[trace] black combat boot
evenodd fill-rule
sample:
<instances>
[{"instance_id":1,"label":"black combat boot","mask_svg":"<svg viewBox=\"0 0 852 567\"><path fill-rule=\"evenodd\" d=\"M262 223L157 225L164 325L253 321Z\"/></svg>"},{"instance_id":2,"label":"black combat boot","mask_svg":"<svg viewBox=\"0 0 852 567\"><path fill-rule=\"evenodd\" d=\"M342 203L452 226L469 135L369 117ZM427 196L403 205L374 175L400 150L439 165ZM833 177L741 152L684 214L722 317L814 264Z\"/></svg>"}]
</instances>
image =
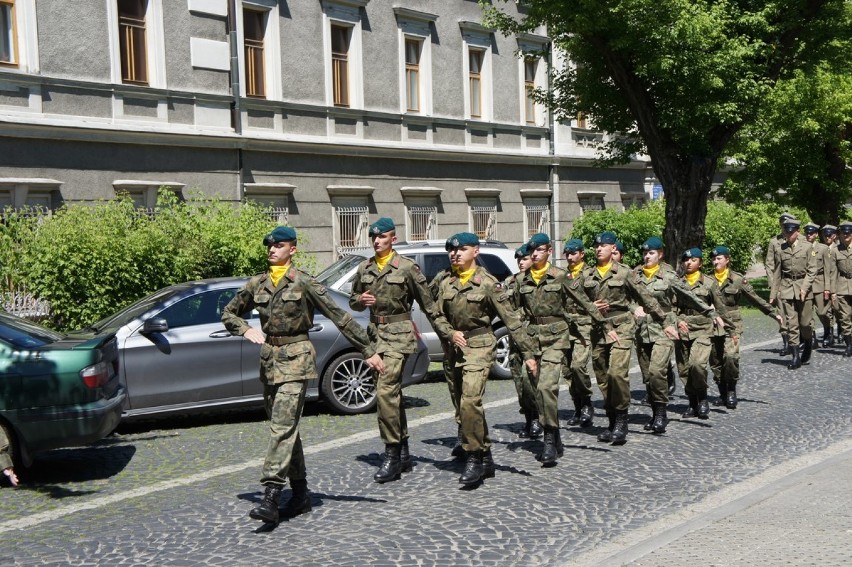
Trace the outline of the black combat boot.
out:
<instances>
[{"instance_id":1,"label":"black combat boot","mask_svg":"<svg viewBox=\"0 0 852 567\"><path fill-rule=\"evenodd\" d=\"M574 412L573 416L566 421L567 426L576 426L580 424L581 420L580 413L581 409L581 405L580 400L576 398L572 398L574 407Z\"/></svg>"},{"instance_id":2,"label":"black combat boot","mask_svg":"<svg viewBox=\"0 0 852 567\"><path fill-rule=\"evenodd\" d=\"M665 432L668 423L667 414L667 408L665 403L654 403L654 414L651 429L654 434L661 434Z\"/></svg>"},{"instance_id":3,"label":"black combat boot","mask_svg":"<svg viewBox=\"0 0 852 567\"><path fill-rule=\"evenodd\" d=\"M781 356L786 356L791 353L791 346L789 343L789 333L781 333L782 343L782 347L778 354Z\"/></svg>"},{"instance_id":4,"label":"black combat boot","mask_svg":"<svg viewBox=\"0 0 852 567\"><path fill-rule=\"evenodd\" d=\"M706 390L703 394L699 395L696 408L696 414L698 418L703 419L709 419L709 404L706 395Z\"/></svg>"},{"instance_id":5,"label":"black combat boot","mask_svg":"<svg viewBox=\"0 0 852 567\"><path fill-rule=\"evenodd\" d=\"M738 399L736 393L736 382L732 381L728 383L727 390L727 394L726 398L725 403L726 408L731 409L736 409L738 403Z\"/></svg>"},{"instance_id":6,"label":"black combat boot","mask_svg":"<svg viewBox=\"0 0 852 567\"><path fill-rule=\"evenodd\" d=\"M544 447L539 459L542 464L546 466L556 464L559 455L557 443L558 430L556 428L546 427L544 431L544 437L543 441Z\"/></svg>"},{"instance_id":7,"label":"black combat boot","mask_svg":"<svg viewBox=\"0 0 852 567\"><path fill-rule=\"evenodd\" d=\"M268 523L277 524L279 521L279 512L278 508L282 489L281 485L274 485L270 484L265 486L265 493L260 505L250 511L249 515L253 519L260 520Z\"/></svg>"},{"instance_id":8,"label":"black combat boot","mask_svg":"<svg viewBox=\"0 0 852 567\"><path fill-rule=\"evenodd\" d=\"M580 415L580 426L583 428L587 428L593 425L594 413L593 408L590 397L586 397L581 400Z\"/></svg>"},{"instance_id":9,"label":"black combat boot","mask_svg":"<svg viewBox=\"0 0 852 567\"><path fill-rule=\"evenodd\" d=\"M561 438L561 430L557 427L555 431L555 437L557 453L558 457L562 457L564 453L564 449L563 444Z\"/></svg>"},{"instance_id":10,"label":"black combat boot","mask_svg":"<svg viewBox=\"0 0 852 567\"><path fill-rule=\"evenodd\" d=\"M800 346L798 345L791 346L792 357L791 361L788 365L788 369L794 370L800 368L802 363L800 356Z\"/></svg>"},{"instance_id":11,"label":"black combat boot","mask_svg":"<svg viewBox=\"0 0 852 567\"><path fill-rule=\"evenodd\" d=\"M721 406L726 405L727 396L728 392L728 382L721 378L717 383L719 391L719 397L717 401L714 401L714 405Z\"/></svg>"},{"instance_id":12,"label":"black combat boot","mask_svg":"<svg viewBox=\"0 0 852 567\"><path fill-rule=\"evenodd\" d=\"M626 443L626 439L628 432L628 414L627 410L622 410L617 412L616 411L614 428L612 432L612 445L622 445Z\"/></svg>"},{"instance_id":13,"label":"black combat boot","mask_svg":"<svg viewBox=\"0 0 852 567\"><path fill-rule=\"evenodd\" d=\"M673 365L670 361L667 368L668 396L673 396L676 390L677 382Z\"/></svg>"},{"instance_id":14,"label":"black combat boot","mask_svg":"<svg viewBox=\"0 0 852 567\"><path fill-rule=\"evenodd\" d=\"M852 335L844 335L843 338L846 346L845 350L843 354L844 357L852 357Z\"/></svg>"},{"instance_id":15,"label":"black combat boot","mask_svg":"<svg viewBox=\"0 0 852 567\"><path fill-rule=\"evenodd\" d=\"M518 433L518 437L526 439L530 437L530 432L533 419L531 413L528 412L524 414L525 418L525 424L521 431Z\"/></svg>"},{"instance_id":16,"label":"black combat boot","mask_svg":"<svg viewBox=\"0 0 852 567\"><path fill-rule=\"evenodd\" d=\"M479 483L482 479L484 474L482 451L470 451L467 455L467 460L465 468L459 479L459 483L467 486Z\"/></svg>"},{"instance_id":17,"label":"black combat boot","mask_svg":"<svg viewBox=\"0 0 852 567\"><path fill-rule=\"evenodd\" d=\"M801 346L801 363L804 364L808 363L811 357L813 348L813 337L804 341Z\"/></svg>"},{"instance_id":18,"label":"black combat boot","mask_svg":"<svg viewBox=\"0 0 852 567\"><path fill-rule=\"evenodd\" d=\"M609 422L608 428L600 433L597 437L598 441L603 442L608 442L612 441L612 433L614 429L615 425L615 414L608 410L607 411L607 415Z\"/></svg>"},{"instance_id":19,"label":"black combat boot","mask_svg":"<svg viewBox=\"0 0 852 567\"><path fill-rule=\"evenodd\" d=\"M374 481L378 483L383 483L400 479L401 475L400 450L400 444L387 444L386 449L381 466L374 476Z\"/></svg>"},{"instance_id":20,"label":"black combat boot","mask_svg":"<svg viewBox=\"0 0 852 567\"><path fill-rule=\"evenodd\" d=\"M407 438L402 441L400 448L400 468L401 472L406 473L412 471L412 463L410 455L408 439Z\"/></svg>"},{"instance_id":21,"label":"black combat boot","mask_svg":"<svg viewBox=\"0 0 852 567\"><path fill-rule=\"evenodd\" d=\"M656 417L656 403L652 403L652 412L650 417L647 423L643 426L643 430L647 431L651 431L653 429L653 425Z\"/></svg>"},{"instance_id":22,"label":"black combat boot","mask_svg":"<svg viewBox=\"0 0 852 567\"><path fill-rule=\"evenodd\" d=\"M532 415L532 421L530 429L530 438L535 439L539 438L543 433L543 429L540 422L539 418L539 414L537 410L535 410Z\"/></svg>"},{"instance_id":23,"label":"black combat boot","mask_svg":"<svg viewBox=\"0 0 852 567\"><path fill-rule=\"evenodd\" d=\"M462 444L463 440L461 425L459 424L457 432L457 438L456 443L451 451L451 455L457 459L463 458L465 454L465 451Z\"/></svg>"},{"instance_id":24,"label":"black combat boot","mask_svg":"<svg viewBox=\"0 0 852 567\"><path fill-rule=\"evenodd\" d=\"M286 503L282 514L286 517L294 517L308 512L312 510L312 504L308 488L306 479L290 480L292 492L291 498Z\"/></svg>"},{"instance_id":25,"label":"black combat boot","mask_svg":"<svg viewBox=\"0 0 852 567\"><path fill-rule=\"evenodd\" d=\"M482 456L483 474L483 478L494 478L496 469L491 450L492 449L488 449L483 452Z\"/></svg>"},{"instance_id":26,"label":"black combat boot","mask_svg":"<svg viewBox=\"0 0 852 567\"><path fill-rule=\"evenodd\" d=\"M822 348L831 348L835 346L833 330L830 326L824 326L824 331L822 343Z\"/></svg>"},{"instance_id":27,"label":"black combat boot","mask_svg":"<svg viewBox=\"0 0 852 567\"><path fill-rule=\"evenodd\" d=\"M689 408L682 415L683 418L689 418L696 417L697 415L698 400L697 396L691 395L689 397Z\"/></svg>"}]
</instances>

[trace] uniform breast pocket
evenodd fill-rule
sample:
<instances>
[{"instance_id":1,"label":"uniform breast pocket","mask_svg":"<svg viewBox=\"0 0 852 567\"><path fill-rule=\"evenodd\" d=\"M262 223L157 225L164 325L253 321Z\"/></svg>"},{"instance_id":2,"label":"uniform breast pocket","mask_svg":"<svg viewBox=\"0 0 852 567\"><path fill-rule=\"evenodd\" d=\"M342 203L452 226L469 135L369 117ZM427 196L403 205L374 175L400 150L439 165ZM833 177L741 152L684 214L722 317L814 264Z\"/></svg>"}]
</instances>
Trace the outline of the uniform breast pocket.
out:
<instances>
[{"instance_id":1,"label":"uniform breast pocket","mask_svg":"<svg viewBox=\"0 0 852 567\"><path fill-rule=\"evenodd\" d=\"M613 279L608 282L608 286L612 288L623 288L625 284L624 280L617 279Z\"/></svg>"},{"instance_id":2,"label":"uniform breast pocket","mask_svg":"<svg viewBox=\"0 0 852 567\"><path fill-rule=\"evenodd\" d=\"M375 280L375 276L371 274L363 274L360 279L360 282L363 284L368 285L372 284Z\"/></svg>"},{"instance_id":3,"label":"uniform breast pocket","mask_svg":"<svg viewBox=\"0 0 852 567\"><path fill-rule=\"evenodd\" d=\"M401 274L393 274L387 276L386 281L390 284L401 286L405 284L405 276Z\"/></svg>"},{"instance_id":4,"label":"uniform breast pocket","mask_svg":"<svg viewBox=\"0 0 852 567\"><path fill-rule=\"evenodd\" d=\"M284 314L288 316L296 316L302 312L302 292L288 292L281 295Z\"/></svg>"},{"instance_id":5,"label":"uniform breast pocket","mask_svg":"<svg viewBox=\"0 0 852 567\"><path fill-rule=\"evenodd\" d=\"M552 293L559 292L561 288L561 285L557 283L550 283L552 284L547 284L543 286L543 289L547 292Z\"/></svg>"},{"instance_id":6,"label":"uniform breast pocket","mask_svg":"<svg viewBox=\"0 0 852 567\"><path fill-rule=\"evenodd\" d=\"M271 300L271 294L265 291L255 293L253 300L256 306L261 306L265 307L268 306Z\"/></svg>"}]
</instances>

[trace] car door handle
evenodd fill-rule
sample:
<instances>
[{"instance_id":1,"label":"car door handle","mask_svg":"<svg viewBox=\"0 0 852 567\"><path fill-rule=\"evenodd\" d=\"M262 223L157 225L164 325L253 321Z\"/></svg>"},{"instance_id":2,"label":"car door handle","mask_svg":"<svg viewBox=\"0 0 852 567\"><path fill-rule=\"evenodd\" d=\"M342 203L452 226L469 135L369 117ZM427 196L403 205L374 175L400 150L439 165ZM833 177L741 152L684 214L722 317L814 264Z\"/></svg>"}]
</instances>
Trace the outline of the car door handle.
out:
<instances>
[{"instance_id":1,"label":"car door handle","mask_svg":"<svg viewBox=\"0 0 852 567\"><path fill-rule=\"evenodd\" d=\"M323 328L323 326L319 324L314 324L309 330L309 332L317 332L322 330Z\"/></svg>"},{"instance_id":2,"label":"car door handle","mask_svg":"<svg viewBox=\"0 0 852 567\"><path fill-rule=\"evenodd\" d=\"M225 338L233 336L228 330L219 330L221 331L217 331L210 333L209 337L212 338Z\"/></svg>"}]
</instances>

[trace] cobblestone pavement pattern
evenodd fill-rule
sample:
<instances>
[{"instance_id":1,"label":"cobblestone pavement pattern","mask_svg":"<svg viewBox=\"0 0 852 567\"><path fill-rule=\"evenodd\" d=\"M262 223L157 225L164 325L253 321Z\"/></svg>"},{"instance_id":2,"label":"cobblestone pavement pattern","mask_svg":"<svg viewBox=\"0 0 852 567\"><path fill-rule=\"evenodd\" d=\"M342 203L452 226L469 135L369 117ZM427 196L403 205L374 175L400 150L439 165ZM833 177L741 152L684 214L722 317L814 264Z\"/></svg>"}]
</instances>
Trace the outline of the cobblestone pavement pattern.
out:
<instances>
[{"instance_id":1,"label":"cobblestone pavement pattern","mask_svg":"<svg viewBox=\"0 0 852 567\"><path fill-rule=\"evenodd\" d=\"M565 455L556 468L542 469L535 459L541 442L516 438L523 423L511 381L490 382L486 393L497 477L475 490L461 489L456 481L463 464L449 458L456 432L444 383L423 384L406 389L415 469L400 481L384 485L371 482L381 455L373 415L341 417L310 409L302 424L314 511L266 530L246 515L261 496L257 484L266 436L261 414L171 421L170 425L128 426L95 447L57 451L39 458L20 489L0 488L0 565L255 565L273 562L290 565L551 565L607 563L646 529L653 536L661 520L704 509L727 490L748 484L765 473L849 441L852 363L837 350L821 350L800 371L788 371L776 352L780 342L770 320L755 311L747 311L739 409L714 408L708 421L673 419L665 436L656 437L641 430L650 410L636 401L645 394L638 372L633 372L629 443L615 451L594 439L600 429L563 428ZM671 541L625 557L623 562L638 565L683 565L691 561L709 565L848 564L850 559L849 458L829 469L840 474L836 493L808 492L808 486L795 485L694 532L675 534ZM744 523L776 529L765 538L736 531ZM571 413L567 387L560 398L562 424ZM789 498L803 498L809 503L787 518ZM684 410L688 402L677 394L670 405L674 415ZM803 548L784 535L803 532L810 534ZM596 390L597 423L603 423L600 396ZM826 404L824 391L836 391L836 400Z\"/></svg>"}]
</instances>

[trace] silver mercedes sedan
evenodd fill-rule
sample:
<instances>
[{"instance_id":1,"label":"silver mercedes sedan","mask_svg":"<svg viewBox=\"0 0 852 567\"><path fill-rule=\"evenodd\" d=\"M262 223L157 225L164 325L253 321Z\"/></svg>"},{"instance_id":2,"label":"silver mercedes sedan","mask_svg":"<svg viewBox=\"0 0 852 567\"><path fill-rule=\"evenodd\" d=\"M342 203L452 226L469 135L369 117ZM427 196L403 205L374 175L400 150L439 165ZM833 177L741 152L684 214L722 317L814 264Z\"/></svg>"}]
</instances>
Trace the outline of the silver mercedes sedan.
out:
<instances>
[{"instance_id":1,"label":"silver mercedes sedan","mask_svg":"<svg viewBox=\"0 0 852 567\"><path fill-rule=\"evenodd\" d=\"M263 405L262 385L259 379L259 345L230 334L221 322L222 310L249 278L218 278L177 284L158 291L77 333L115 333L120 351L120 379L128 392L122 419L145 418L194 412ZM324 399L337 413L352 414L371 411L376 405L376 387L373 374L359 353L329 320L318 313L310 332L310 338L317 352L317 368L319 379L308 382L306 400ZM428 370L429 358L425 344L420 339L418 352L409 358L402 381L405 386L423 381ZM368 313L351 311L348 305L348 296L330 289L328 294L364 328L368 322ZM255 311L242 315L253 326L260 328L260 319Z\"/></svg>"}]
</instances>

